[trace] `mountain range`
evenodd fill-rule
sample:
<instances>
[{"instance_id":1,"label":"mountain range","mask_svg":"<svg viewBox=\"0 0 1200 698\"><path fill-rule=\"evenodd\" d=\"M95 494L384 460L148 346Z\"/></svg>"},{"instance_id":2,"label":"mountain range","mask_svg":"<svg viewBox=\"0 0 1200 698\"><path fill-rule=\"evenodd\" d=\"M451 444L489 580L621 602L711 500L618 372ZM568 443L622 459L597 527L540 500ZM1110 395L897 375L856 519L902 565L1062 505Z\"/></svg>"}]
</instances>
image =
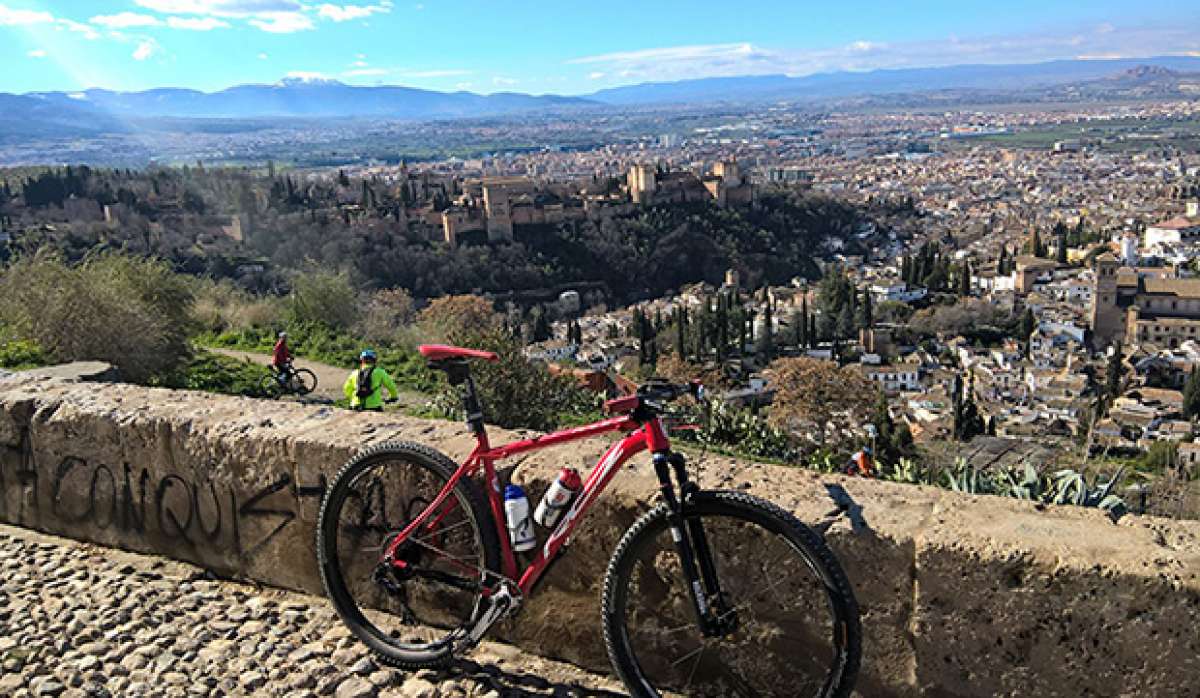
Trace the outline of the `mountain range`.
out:
<instances>
[{"instance_id":1,"label":"mountain range","mask_svg":"<svg viewBox=\"0 0 1200 698\"><path fill-rule=\"evenodd\" d=\"M24 96L69 108L85 107L121 117L243 118L291 117L296 118L371 117L402 119L455 118L592 104L587 99L551 95L539 96L508 92L483 95L463 91L450 93L399 86L352 86L333 80L288 78L274 84L241 85L211 93L185 89L165 88L136 92L116 92L97 88L75 93L53 92L30 93Z\"/></svg>"},{"instance_id":2,"label":"mountain range","mask_svg":"<svg viewBox=\"0 0 1200 698\"><path fill-rule=\"evenodd\" d=\"M171 130L184 130L178 119L306 119L361 118L415 120L510 115L536 111L639 107L658 104L749 103L763 101L827 102L855 96L877 96L953 91L1026 94L1052 99L1058 91L1109 98L1159 96L1196 96L1182 91L1181 78L1200 85L1200 76L1184 74L1178 71L1200 71L1200 57L1169 56L1143 59L1065 60L1031 64L979 65L825 73L799 77L778 75L708 78L617 87L581 96L534 95L506 92L484 95L467 92L444 92L396 86L353 86L330 80L287 79L275 84L241 85L210 93L172 87L125 93L93 88L82 92L38 92L19 95L0 93L0 141L47 137L81 137L146 127L147 120L172 119Z\"/></svg>"},{"instance_id":3,"label":"mountain range","mask_svg":"<svg viewBox=\"0 0 1200 698\"><path fill-rule=\"evenodd\" d=\"M1063 60L1031 64L967 65L927 68L885 69L862 72L831 72L798 77L779 75L696 79L664 83L648 83L607 89L585 96L590 99L613 105L642 105L667 102L686 103L705 101L817 100L852 96L954 90L1016 91L1099 79L1143 67L1183 72L1200 71L1200 57L1168 56L1138 59Z\"/></svg>"}]
</instances>

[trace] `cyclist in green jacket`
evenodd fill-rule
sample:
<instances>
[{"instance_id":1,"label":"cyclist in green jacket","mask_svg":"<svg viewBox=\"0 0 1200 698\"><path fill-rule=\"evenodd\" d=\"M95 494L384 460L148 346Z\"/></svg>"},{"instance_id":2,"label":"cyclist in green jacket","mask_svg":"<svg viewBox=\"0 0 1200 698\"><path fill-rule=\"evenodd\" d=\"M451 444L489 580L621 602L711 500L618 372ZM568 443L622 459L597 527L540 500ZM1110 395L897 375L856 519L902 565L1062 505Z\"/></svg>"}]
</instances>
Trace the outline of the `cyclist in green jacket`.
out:
<instances>
[{"instance_id":1,"label":"cyclist in green jacket","mask_svg":"<svg viewBox=\"0 0 1200 698\"><path fill-rule=\"evenodd\" d=\"M385 369L377 366L377 355L372 349L366 349L360 353L360 368L349 375L344 385L343 390L353 409L360 410L383 411L383 389L387 389L391 397L391 401L398 399L398 392L395 382Z\"/></svg>"}]
</instances>

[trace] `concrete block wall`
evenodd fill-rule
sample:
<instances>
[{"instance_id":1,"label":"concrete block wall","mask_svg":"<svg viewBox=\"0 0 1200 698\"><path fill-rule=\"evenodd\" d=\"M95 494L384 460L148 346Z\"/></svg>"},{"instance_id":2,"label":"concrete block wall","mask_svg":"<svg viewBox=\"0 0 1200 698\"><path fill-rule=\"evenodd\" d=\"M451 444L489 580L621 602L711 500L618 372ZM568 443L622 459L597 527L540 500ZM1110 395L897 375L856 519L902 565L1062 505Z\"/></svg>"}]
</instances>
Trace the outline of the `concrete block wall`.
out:
<instances>
[{"instance_id":1,"label":"concrete block wall","mask_svg":"<svg viewBox=\"0 0 1200 698\"><path fill-rule=\"evenodd\" d=\"M859 480L712 456L694 468L704 487L742 489L775 501L809 523L834 519L825 536L845 566L862 606L866 638L861 693L865 696L1200 696L1200 524L1134 516L1113 523L1096 511L950 493L943 490ZM314 525L323 488L339 466L363 445L390 439L422 441L460 460L472 444L460 424L125 385L82 383L16 374L0 378L0 521L109 546L179 558L225 574L320 594L314 551ZM654 491L651 470L643 455L621 473L515 623L500 628L501 635L526 649L600 670L608 668L600 633L599 590L609 555L624 529L648 507ZM506 475L537 489L565 463L587 470L608 442L597 440L514 459ZM853 500L849 514L835 515L834 494ZM493 444L517 435L494 430Z\"/></svg>"}]
</instances>

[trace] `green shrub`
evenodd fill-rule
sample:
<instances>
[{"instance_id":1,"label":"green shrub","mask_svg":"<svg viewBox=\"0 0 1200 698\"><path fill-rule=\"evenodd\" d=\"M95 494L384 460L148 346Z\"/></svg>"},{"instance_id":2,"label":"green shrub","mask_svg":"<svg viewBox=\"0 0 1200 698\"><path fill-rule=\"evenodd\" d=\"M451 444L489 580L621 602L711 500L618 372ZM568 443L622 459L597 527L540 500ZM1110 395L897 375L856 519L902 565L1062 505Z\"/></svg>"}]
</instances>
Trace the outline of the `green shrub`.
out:
<instances>
[{"instance_id":1,"label":"green shrub","mask_svg":"<svg viewBox=\"0 0 1200 698\"><path fill-rule=\"evenodd\" d=\"M30 340L12 339L5 338L4 333L0 330L0 368L15 370L25 369L47 364L46 357L36 342Z\"/></svg>"},{"instance_id":2,"label":"green shrub","mask_svg":"<svg viewBox=\"0 0 1200 698\"><path fill-rule=\"evenodd\" d=\"M77 265L69 265L57 254L45 250L19 260L0 273L0 321L8 325L16 337L36 343L52 361L100 360L115 365L126 379L139 383L175 368L188 357L188 337L192 328L191 311L193 298L187 282L164 262L106 253L90 256Z\"/></svg>"},{"instance_id":3,"label":"green shrub","mask_svg":"<svg viewBox=\"0 0 1200 698\"><path fill-rule=\"evenodd\" d=\"M201 350L194 353L187 363L164 375L151 380L151 385L176 389L198 390L208 392L256 397L264 397L265 393L261 388L262 379L268 374L262 365L244 360L239 360Z\"/></svg>"},{"instance_id":4,"label":"green shrub","mask_svg":"<svg viewBox=\"0 0 1200 698\"><path fill-rule=\"evenodd\" d=\"M518 342L502 330L491 330L473 334L462 334L452 339L462 345L496 352L500 358L497 362L473 362L471 370L487 422L507 428L525 428L548 431L572 424L583 423L599 417L600 397L580 387L572 376L551 374L544 365L530 361L524 355ZM442 387L431 401L431 407L447 416L458 418L462 412L459 389L448 385L439 375Z\"/></svg>"},{"instance_id":5,"label":"green shrub","mask_svg":"<svg viewBox=\"0 0 1200 698\"><path fill-rule=\"evenodd\" d=\"M347 330L356 323L361 313L358 293L347 272L330 272L313 267L292 277L292 290L286 302L288 322L292 325L320 325L336 330Z\"/></svg>"}]
</instances>

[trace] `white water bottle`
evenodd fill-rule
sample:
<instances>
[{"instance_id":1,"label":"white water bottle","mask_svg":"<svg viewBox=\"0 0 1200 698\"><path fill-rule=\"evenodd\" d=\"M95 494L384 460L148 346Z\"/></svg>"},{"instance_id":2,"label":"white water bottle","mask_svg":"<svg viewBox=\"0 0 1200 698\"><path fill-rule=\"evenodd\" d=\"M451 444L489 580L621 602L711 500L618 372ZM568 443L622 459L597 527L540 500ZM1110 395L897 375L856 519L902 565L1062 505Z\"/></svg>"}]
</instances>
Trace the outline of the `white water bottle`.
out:
<instances>
[{"instance_id":1,"label":"white water bottle","mask_svg":"<svg viewBox=\"0 0 1200 698\"><path fill-rule=\"evenodd\" d=\"M537 541L529 514L529 501L524 491L519 485L508 485L504 493L506 522L514 552L522 552L536 548Z\"/></svg>"},{"instance_id":2,"label":"white water bottle","mask_svg":"<svg viewBox=\"0 0 1200 698\"><path fill-rule=\"evenodd\" d=\"M563 468L556 479L546 491L534 513L534 521L543 527L552 528L556 525L563 512L568 508L572 500L582 487L580 475L572 468Z\"/></svg>"}]
</instances>

